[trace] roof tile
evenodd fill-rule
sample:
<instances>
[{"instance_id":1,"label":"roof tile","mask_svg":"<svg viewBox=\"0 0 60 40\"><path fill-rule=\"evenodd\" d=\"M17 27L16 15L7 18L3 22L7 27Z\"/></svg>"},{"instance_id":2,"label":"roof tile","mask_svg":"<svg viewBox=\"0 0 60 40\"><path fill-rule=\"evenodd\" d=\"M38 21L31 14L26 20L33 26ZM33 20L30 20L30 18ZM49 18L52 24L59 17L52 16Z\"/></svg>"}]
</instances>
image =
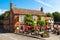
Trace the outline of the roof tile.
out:
<instances>
[{"instance_id":1,"label":"roof tile","mask_svg":"<svg viewBox=\"0 0 60 40\"><path fill-rule=\"evenodd\" d=\"M19 8L12 8L14 14L33 14L40 15L38 14L43 14L45 13L37 10L30 10Z\"/></svg>"}]
</instances>

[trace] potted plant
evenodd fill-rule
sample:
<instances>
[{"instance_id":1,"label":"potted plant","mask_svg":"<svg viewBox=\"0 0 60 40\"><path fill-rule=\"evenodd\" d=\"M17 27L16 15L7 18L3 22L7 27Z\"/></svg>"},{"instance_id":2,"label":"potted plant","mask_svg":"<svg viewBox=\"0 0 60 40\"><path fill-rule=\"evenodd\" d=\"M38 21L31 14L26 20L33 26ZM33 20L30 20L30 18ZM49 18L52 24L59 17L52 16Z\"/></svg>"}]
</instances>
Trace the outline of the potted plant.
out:
<instances>
[{"instance_id":1,"label":"potted plant","mask_svg":"<svg viewBox=\"0 0 60 40\"><path fill-rule=\"evenodd\" d=\"M41 34L41 37L45 37L43 38L48 37L49 37L49 32L45 31Z\"/></svg>"}]
</instances>

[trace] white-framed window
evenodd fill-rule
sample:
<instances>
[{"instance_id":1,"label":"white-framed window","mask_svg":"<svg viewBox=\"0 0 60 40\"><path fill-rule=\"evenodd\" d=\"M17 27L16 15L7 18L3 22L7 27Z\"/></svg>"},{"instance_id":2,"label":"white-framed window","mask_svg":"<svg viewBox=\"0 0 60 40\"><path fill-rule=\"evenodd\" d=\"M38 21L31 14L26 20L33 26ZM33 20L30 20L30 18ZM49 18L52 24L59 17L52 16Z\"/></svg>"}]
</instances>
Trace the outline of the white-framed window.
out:
<instances>
[{"instance_id":1,"label":"white-framed window","mask_svg":"<svg viewBox=\"0 0 60 40\"><path fill-rule=\"evenodd\" d=\"M20 15L19 17L19 21L22 22L24 22L25 15Z\"/></svg>"},{"instance_id":2,"label":"white-framed window","mask_svg":"<svg viewBox=\"0 0 60 40\"><path fill-rule=\"evenodd\" d=\"M41 20L44 20L44 17L41 17Z\"/></svg>"},{"instance_id":3,"label":"white-framed window","mask_svg":"<svg viewBox=\"0 0 60 40\"><path fill-rule=\"evenodd\" d=\"M37 17L37 16L32 16L32 18L35 22Z\"/></svg>"}]
</instances>

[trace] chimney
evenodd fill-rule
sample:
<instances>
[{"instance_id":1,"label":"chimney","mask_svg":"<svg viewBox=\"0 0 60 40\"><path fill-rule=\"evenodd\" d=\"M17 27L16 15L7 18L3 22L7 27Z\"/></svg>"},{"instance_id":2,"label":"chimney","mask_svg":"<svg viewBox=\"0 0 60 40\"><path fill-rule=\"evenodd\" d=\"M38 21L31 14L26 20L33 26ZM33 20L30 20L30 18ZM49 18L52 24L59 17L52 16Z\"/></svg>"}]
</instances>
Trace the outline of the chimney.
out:
<instances>
[{"instance_id":1,"label":"chimney","mask_svg":"<svg viewBox=\"0 0 60 40\"><path fill-rule=\"evenodd\" d=\"M10 3L10 9L13 8L13 4L11 0Z\"/></svg>"},{"instance_id":2,"label":"chimney","mask_svg":"<svg viewBox=\"0 0 60 40\"><path fill-rule=\"evenodd\" d=\"M43 12L43 7L41 7L41 12Z\"/></svg>"}]
</instances>

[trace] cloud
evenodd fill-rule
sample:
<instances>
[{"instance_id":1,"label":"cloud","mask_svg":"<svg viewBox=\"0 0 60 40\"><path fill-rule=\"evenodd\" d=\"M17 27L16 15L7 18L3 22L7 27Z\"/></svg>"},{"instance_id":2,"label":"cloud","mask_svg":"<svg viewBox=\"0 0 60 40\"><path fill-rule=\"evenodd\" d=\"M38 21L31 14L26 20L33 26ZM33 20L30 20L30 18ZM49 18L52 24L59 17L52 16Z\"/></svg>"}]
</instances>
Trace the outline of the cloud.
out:
<instances>
[{"instance_id":1,"label":"cloud","mask_svg":"<svg viewBox=\"0 0 60 40\"><path fill-rule=\"evenodd\" d=\"M6 10L0 9L0 15L4 13L6 11L8 10Z\"/></svg>"},{"instance_id":2,"label":"cloud","mask_svg":"<svg viewBox=\"0 0 60 40\"><path fill-rule=\"evenodd\" d=\"M35 0L35 1L40 3L48 7L53 8L53 6L40 0Z\"/></svg>"}]
</instances>

